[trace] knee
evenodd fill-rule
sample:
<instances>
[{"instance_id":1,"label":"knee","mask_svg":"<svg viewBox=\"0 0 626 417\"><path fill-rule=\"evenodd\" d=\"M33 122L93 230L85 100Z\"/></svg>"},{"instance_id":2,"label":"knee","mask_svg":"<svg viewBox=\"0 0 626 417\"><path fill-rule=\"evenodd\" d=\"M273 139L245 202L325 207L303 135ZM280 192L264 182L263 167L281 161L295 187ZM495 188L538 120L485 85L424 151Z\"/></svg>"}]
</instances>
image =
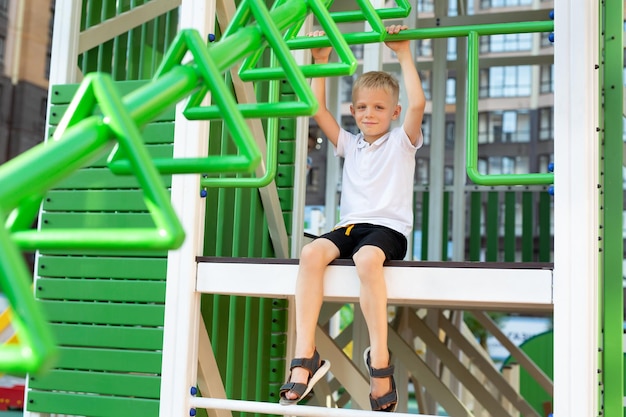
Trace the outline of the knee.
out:
<instances>
[{"instance_id":1,"label":"knee","mask_svg":"<svg viewBox=\"0 0 626 417\"><path fill-rule=\"evenodd\" d=\"M314 244L310 243L303 246L300 255L300 265L305 267L310 266L319 266L323 261L323 254L321 250Z\"/></svg>"},{"instance_id":2,"label":"knee","mask_svg":"<svg viewBox=\"0 0 626 417\"><path fill-rule=\"evenodd\" d=\"M385 260L385 255L379 248L373 247L363 247L354 254L353 258L358 275L363 279L369 276L375 276L380 272L382 272L383 264Z\"/></svg>"}]
</instances>

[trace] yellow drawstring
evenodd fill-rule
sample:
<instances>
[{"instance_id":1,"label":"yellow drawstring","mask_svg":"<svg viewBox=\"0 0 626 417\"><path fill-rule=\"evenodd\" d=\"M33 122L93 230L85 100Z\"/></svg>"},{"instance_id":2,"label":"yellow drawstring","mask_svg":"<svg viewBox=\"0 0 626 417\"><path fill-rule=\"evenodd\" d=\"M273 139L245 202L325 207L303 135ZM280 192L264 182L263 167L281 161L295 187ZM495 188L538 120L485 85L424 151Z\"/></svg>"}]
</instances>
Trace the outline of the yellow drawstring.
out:
<instances>
[{"instance_id":1,"label":"yellow drawstring","mask_svg":"<svg viewBox=\"0 0 626 417\"><path fill-rule=\"evenodd\" d=\"M354 224L353 224L346 226L345 236L349 236L351 231L354 226Z\"/></svg>"}]
</instances>

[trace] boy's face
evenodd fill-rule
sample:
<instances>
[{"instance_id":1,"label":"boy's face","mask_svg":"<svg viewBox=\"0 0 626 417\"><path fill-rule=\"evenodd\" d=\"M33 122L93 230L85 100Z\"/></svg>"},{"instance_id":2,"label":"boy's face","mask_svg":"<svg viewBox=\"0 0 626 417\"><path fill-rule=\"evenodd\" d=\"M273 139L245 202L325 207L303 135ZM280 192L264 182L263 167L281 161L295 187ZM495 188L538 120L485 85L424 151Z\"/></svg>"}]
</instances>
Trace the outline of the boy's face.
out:
<instances>
[{"instance_id":1,"label":"boy's face","mask_svg":"<svg viewBox=\"0 0 626 417\"><path fill-rule=\"evenodd\" d=\"M355 119L357 125L363 134L366 141L371 143L385 134L389 131L392 120L396 120L399 117L401 109L396 100L389 92L381 88L359 88L354 95L354 101L350 108L351 113Z\"/></svg>"}]
</instances>

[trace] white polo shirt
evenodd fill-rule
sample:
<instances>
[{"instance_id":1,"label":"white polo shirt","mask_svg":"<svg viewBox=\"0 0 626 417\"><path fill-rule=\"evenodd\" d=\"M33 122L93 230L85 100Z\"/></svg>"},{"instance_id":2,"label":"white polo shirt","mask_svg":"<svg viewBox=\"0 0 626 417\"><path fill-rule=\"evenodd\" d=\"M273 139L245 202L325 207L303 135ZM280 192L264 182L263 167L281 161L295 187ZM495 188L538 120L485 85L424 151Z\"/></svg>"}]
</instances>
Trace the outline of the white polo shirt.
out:
<instances>
[{"instance_id":1,"label":"white polo shirt","mask_svg":"<svg viewBox=\"0 0 626 417\"><path fill-rule=\"evenodd\" d=\"M362 134L354 135L341 128L334 154L344 158L339 222L336 227L359 223L369 223L388 227L408 237L413 227L413 190L415 166L415 153L418 148L413 146L402 127L393 129L370 145L363 138Z\"/></svg>"}]
</instances>

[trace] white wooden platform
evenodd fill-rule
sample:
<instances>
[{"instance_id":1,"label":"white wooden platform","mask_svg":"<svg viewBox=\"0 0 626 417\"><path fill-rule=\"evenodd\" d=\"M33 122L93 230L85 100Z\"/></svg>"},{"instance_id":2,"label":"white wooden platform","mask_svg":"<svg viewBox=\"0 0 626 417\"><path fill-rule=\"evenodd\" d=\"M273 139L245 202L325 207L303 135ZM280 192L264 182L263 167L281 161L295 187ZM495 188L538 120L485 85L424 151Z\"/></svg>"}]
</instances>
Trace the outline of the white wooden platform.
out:
<instances>
[{"instance_id":1,"label":"white wooden platform","mask_svg":"<svg viewBox=\"0 0 626 417\"><path fill-rule=\"evenodd\" d=\"M385 268L389 304L460 309L471 309L517 311L551 311L553 307L553 276L551 264L439 262L392 261ZM254 258L224 258L198 257L196 290L203 293L278 298L294 296L298 264L296 260L258 259ZM325 278L325 301L358 302L359 280L352 262L348 260L339 260L328 266Z\"/></svg>"}]
</instances>

